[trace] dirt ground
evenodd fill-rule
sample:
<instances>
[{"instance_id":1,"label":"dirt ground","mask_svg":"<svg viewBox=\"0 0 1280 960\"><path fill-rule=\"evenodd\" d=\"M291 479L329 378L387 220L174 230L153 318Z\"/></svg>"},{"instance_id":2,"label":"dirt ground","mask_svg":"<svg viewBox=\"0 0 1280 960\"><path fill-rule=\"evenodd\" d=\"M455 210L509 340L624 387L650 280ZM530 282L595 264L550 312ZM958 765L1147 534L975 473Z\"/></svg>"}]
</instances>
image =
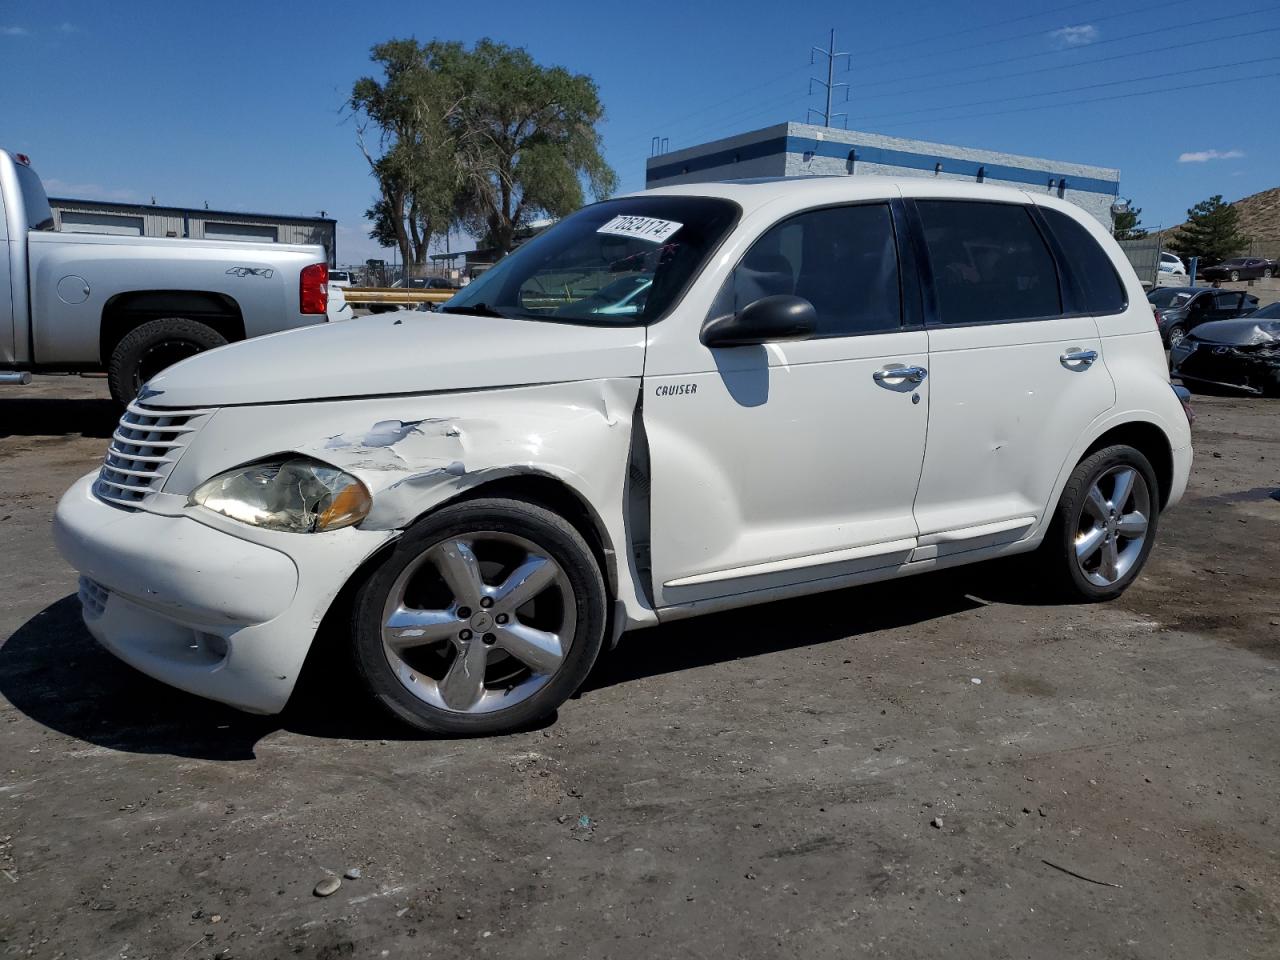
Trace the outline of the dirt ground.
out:
<instances>
[{"instance_id":1,"label":"dirt ground","mask_svg":"<svg viewBox=\"0 0 1280 960\"><path fill-rule=\"evenodd\" d=\"M101 381L44 379L0 398L0 957L159 958L249 957L890 958L1274 958L1280 955L1280 501L1280 400L1197 398L1196 465L1185 503L1165 516L1147 573L1122 600L1096 607L1047 605L1006 565L990 565L705 618L632 635L546 728L504 738L466 741L425 741L361 716L340 677L315 682L283 718L255 718L161 687L99 650L79 623L74 574L54 552L48 525L58 495L99 460L115 417ZM358 867L328 899L312 895L319 880Z\"/></svg>"}]
</instances>

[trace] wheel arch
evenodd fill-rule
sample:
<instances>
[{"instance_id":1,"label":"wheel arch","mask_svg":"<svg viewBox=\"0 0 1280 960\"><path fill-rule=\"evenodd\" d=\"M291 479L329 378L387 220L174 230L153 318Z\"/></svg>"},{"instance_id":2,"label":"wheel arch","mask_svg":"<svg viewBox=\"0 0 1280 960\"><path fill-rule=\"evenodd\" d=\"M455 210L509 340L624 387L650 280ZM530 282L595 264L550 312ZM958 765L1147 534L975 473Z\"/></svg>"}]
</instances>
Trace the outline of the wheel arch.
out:
<instances>
[{"instance_id":1,"label":"wheel arch","mask_svg":"<svg viewBox=\"0 0 1280 960\"><path fill-rule=\"evenodd\" d=\"M129 332L148 321L172 317L179 317L205 324L219 333L229 342L244 340L246 336L242 309L232 296L216 292L183 290L141 290L116 294L107 300L102 311L100 330L100 357L104 366L108 364L115 348Z\"/></svg>"},{"instance_id":2,"label":"wheel arch","mask_svg":"<svg viewBox=\"0 0 1280 960\"><path fill-rule=\"evenodd\" d=\"M1165 431L1154 422L1143 420L1133 420L1111 426L1092 441L1076 460L1076 465L1101 448L1118 444L1124 444L1135 448L1147 458L1155 472L1159 489L1161 510L1166 506L1172 487L1174 466L1172 446Z\"/></svg>"},{"instance_id":3,"label":"wheel arch","mask_svg":"<svg viewBox=\"0 0 1280 960\"><path fill-rule=\"evenodd\" d=\"M443 508L478 499L501 498L523 501L542 507L562 517L574 527L587 543L600 566L611 601L619 595L617 553L602 518L583 495L560 477L539 471L525 470L484 480L432 505L415 516L408 527Z\"/></svg>"}]
</instances>

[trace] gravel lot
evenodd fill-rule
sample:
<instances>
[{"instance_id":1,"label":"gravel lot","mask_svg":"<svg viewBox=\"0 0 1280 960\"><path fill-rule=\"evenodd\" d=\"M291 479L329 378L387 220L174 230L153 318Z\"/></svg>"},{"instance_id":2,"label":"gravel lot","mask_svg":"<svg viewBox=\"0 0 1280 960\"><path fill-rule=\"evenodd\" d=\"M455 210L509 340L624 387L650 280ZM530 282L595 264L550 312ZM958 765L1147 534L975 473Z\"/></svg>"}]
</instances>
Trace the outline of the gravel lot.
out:
<instances>
[{"instance_id":1,"label":"gravel lot","mask_svg":"<svg viewBox=\"0 0 1280 960\"><path fill-rule=\"evenodd\" d=\"M491 741L422 741L358 715L341 678L317 676L284 718L252 718L156 685L97 648L79 623L73 573L54 552L48 526L57 496L98 461L115 418L102 381L50 378L0 396L0 956L73 957L681 957L1272 958L1280 955L1280 501L1280 401L1197 397L1197 460L1186 501L1165 518L1148 572L1121 601L1094 607L1047 605L1006 566L986 566L721 615L632 635L550 726ZM312 895L317 882L358 868L329 898Z\"/></svg>"}]
</instances>

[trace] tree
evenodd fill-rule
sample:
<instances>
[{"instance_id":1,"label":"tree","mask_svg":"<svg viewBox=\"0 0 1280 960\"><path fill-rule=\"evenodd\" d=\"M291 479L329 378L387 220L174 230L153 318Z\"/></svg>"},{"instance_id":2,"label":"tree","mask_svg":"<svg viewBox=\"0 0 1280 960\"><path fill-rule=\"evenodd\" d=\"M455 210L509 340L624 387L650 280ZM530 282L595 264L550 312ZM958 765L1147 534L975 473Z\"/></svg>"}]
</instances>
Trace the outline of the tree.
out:
<instances>
[{"instance_id":1,"label":"tree","mask_svg":"<svg viewBox=\"0 0 1280 960\"><path fill-rule=\"evenodd\" d=\"M1116 240L1135 240L1145 238L1149 233L1141 224L1141 218L1142 208L1134 207L1131 199L1125 199L1126 210L1114 216L1113 233Z\"/></svg>"},{"instance_id":2,"label":"tree","mask_svg":"<svg viewBox=\"0 0 1280 960\"><path fill-rule=\"evenodd\" d=\"M355 83L347 105L357 117L357 141L379 186L380 195L367 213L374 225L369 236L383 244L399 246L404 263L424 264L432 237L447 230L457 204L457 191L464 182L457 159L457 122L466 93L463 84L465 52L461 44L436 42L420 44L415 40L394 40L374 46L370 58L382 67L384 78L363 77ZM371 127L377 131L377 148L371 147L366 137Z\"/></svg>"},{"instance_id":3,"label":"tree","mask_svg":"<svg viewBox=\"0 0 1280 960\"><path fill-rule=\"evenodd\" d=\"M1188 221L1174 231L1167 245L1173 251L1188 256L1196 256L1215 263L1235 254L1248 244L1249 238L1238 231L1238 211L1231 205L1224 203L1222 195L1215 195L1187 210Z\"/></svg>"},{"instance_id":4,"label":"tree","mask_svg":"<svg viewBox=\"0 0 1280 960\"><path fill-rule=\"evenodd\" d=\"M584 179L595 199L607 197L616 187L617 177L603 157L597 125L605 114L593 79L558 67L540 67L525 50L485 39L478 42L467 59L465 87L467 93L456 125L464 180L459 209L463 221L482 242L506 253L514 247L519 231L537 216L564 216L584 204Z\"/></svg>"}]
</instances>

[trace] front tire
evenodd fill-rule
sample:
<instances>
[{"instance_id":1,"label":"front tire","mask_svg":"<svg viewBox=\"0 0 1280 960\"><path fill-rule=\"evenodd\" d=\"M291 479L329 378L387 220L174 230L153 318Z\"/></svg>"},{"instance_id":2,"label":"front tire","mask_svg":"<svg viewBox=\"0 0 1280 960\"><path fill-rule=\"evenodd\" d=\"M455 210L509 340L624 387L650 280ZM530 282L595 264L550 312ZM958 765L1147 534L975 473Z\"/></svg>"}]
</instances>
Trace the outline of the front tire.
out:
<instances>
[{"instance_id":1,"label":"front tire","mask_svg":"<svg viewBox=\"0 0 1280 960\"><path fill-rule=\"evenodd\" d=\"M1068 598L1092 603L1118 597L1139 575L1150 553L1158 527L1160 497L1157 479L1149 461L1139 450L1127 445L1111 445L1088 456L1077 465L1067 482L1041 550L1051 585Z\"/></svg>"},{"instance_id":2,"label":"front tire","mask_svg":"<svg viewBox=\"0 0 1280 960\"><path fill-rule=\"evenodd\" d=\"M1239 271L1233 269L1230 273L1230 280L1234 282L1239 281L1240 277Z\"/></svg>"},{"instance_id":3,"label":"front tire","mask_svg":"<svg viewBox=\"0 0 1280 960\"><path fill-rule=\"evenodd\" d=\"M1178 346L1185 337L1187 332L1185 327L1180 324L1176 324L1168 330L1168 341L1170 348Z\"/></svg>"},{"instance_id":4,"label":"front tire","mask_svg":"<svg viewBox=\"0 0 1280 960\"><path fill-rule=\"evenodd\" d=\"M119 404L126 405L136 397L144 383L170 365L201 352L224 345L228 342L222 334L205 324L185 318L164 318L143 323L128 333L115 347L108 362L108 378L111 395Z\"/></svg>"},{"instance_id":5,"label":"front tire","mask_svg":"<svg viewBox=\"0 0 1280 960\"><path fill-rule=\"evenodd\" d=\"M353 657L356 670L373 699L398 719L428 734L484 735L523 729L551 715L585 681L603 645L607 610L606 589L597 561L579 532L561 517L533 504L507 499L480 499L446 507L407 530L388 558L358 589L353 610Z\"/></svg>"}]
</instances>

